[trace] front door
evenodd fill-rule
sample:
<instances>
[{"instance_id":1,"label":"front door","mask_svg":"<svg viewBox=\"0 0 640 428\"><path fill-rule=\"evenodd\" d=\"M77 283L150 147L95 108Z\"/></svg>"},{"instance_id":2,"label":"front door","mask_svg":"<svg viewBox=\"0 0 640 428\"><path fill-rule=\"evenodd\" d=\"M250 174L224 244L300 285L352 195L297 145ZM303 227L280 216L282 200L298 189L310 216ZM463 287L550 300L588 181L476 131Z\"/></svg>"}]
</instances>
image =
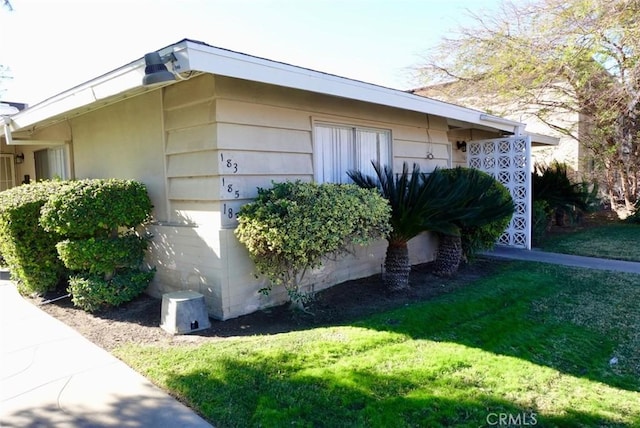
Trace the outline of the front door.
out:
<instances>
[{"instance_id":1,"label":"front door","mask_svg":"<svg viewBox=\"0 0 640 428\"><path fill-rule=\"evenodd\" d=\"M515 210L511 222L503 234L498 240L498 244L527 249L531 249L532 197L531 172L531 140L529 135L486 140L472 141L467 144L467 162L468 166L488 173L503 184L510 192L514 202Z\"/></svg>"}]
</instances>

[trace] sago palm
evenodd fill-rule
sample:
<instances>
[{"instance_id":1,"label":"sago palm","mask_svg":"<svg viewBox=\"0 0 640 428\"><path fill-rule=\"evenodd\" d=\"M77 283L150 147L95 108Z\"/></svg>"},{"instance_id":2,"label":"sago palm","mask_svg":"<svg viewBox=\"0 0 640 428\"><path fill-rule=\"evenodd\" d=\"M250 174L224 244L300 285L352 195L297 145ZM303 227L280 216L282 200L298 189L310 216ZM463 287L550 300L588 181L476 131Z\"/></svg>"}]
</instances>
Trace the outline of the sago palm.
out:
<instances>
[{"instance_id":1,"label":"sago palm","mask_svg":"<svg viewBox=\"0 0 640 428\"><path fill-rule=\"evenodd\" d=\"M359 187L376 188L389 202L392 210L391 221L392 230L387 238L388 244L385 260L385 270L384 281L389 291L394 292L409 289L409 276L411 268L409 260L408 241L424 231L426 222L431 221L434 227L444 230L450 230L448 222L443 220L439 213L446 209L447 205L455 195L448 195L444 185L446 180L441 174L423 174L418 165L414 164L411 173L405 161L401 174L395 174L390 166L383 167L374 162L375 177L366 175L359 171L349 171L348 175Z\"/></svg>"},{"instance_id":2,"label":"sago palm","mask_svg":"<svg viewBox=\"0 0 640 428\"><path fill-rule=\"evenodd\" d=\"M514 212L513 201L507 189L490 175L479 170L470 168L456 167L458 168L436 171L445 178L446 186L451 194L458 195L458 199L453 201L446 215L453 227L449 231L439 230L439 241L437 254L433 269L434 273L443 276L450 276L456 273L463 258L470 258L475 251L492 246L507 226Z\"/></svg>"}]
</instances>

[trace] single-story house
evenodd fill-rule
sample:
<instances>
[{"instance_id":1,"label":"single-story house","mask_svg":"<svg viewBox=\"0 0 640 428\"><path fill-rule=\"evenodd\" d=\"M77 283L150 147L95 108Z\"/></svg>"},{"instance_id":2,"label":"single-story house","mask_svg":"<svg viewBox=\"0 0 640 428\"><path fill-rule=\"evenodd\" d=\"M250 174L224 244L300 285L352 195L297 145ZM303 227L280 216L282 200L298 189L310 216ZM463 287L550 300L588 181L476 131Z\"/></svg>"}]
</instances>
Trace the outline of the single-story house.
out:
<instances>
[{"instance_id":1,"label":"single-story house","mask_svg":"<svg viewBox=\"0 0 640 428\"><path fill-rule=\"evenodd\" d=\"M204 295L210 317L224 320L283 302L286 293L276 290L267 297L259 293L264 280L257 277L247 252L234 235L238 209L257 195L257 187L269 187L273 181L314 180L321 183L346 181L345 171L354 168L367 169L372 159L400 168L403 162L417 163L425 170L455 166L466 153L494 176L515 183L511 192L519 193L520 219L507 243L527 247L529 201L523 172L530 168L529 153L531 137L524 132L525 125L478 111L400 91L232 51L185 39L0 120L3 130L1 140L2 165L11 163L12 184L56 177L67 179L112 177L137 180L146 184L154 205L153 222L147 227L154 237L147 262L158 270L148 292L158 297L164 293L189 289ZM309 277L309 287L318 290L348 280L381 272L387 242L381 241L341 260L328 262ZM433 260L436 238L426 232L409 243L413 264ZM551 141L535 135L532 143Z\"/></svg>"}]
</instances>

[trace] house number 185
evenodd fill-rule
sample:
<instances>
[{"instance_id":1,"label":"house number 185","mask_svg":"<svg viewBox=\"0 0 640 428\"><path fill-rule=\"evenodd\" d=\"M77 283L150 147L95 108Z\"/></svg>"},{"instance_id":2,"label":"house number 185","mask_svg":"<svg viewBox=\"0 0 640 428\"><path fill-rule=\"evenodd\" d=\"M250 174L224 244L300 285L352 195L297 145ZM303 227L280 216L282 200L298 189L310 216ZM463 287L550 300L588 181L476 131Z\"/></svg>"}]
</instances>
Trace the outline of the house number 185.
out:
<instances>
[{"instance_id":1,"label":"house number 185","mask_svg":"<svg viewBox=\"0 0 640 428\"><path fill-rule=\"evenodd\" d=\"M225 177L222 177L222 186L225 191L226 189L226 193L231 195L234 199L238 199L240 196L240 190L236 189L233 183L228 183L225 179Z\"/></svg>"}]
</instances>

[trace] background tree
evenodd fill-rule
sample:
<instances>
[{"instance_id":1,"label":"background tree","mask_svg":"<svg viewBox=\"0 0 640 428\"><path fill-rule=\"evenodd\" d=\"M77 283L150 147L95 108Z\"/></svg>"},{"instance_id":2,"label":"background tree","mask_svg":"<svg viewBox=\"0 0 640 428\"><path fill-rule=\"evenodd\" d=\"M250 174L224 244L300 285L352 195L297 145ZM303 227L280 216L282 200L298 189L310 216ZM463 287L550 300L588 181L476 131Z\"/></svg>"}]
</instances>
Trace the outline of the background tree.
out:
<instances>
[{"instance_id":1,"label":"background tree","mask_svg":"<svg viewBox=\"0 0 640 428\"><path fill-rule=\"evenodd\" d=\"M455 38L444 38L439 45L427 54L425 64L419 71L421 79L429 85L439 84L444 98L457 99L473 94L478 98L498 97L506 108L534 116L554 129L579 141L591 155L597 176L615 208L617 194L621 196L628 210L638 197L639 151L638 147L640 102L640 65L637 57L640 47L640 0L540 0L532 2L505 2L500 10L489 15L472 15L475 24L461 30ZM577 114L581 119L579 123L567 123L562 120L568 114ZM493 112L505 115L504 111Z\"/></svg>"},{"instance_id":2,"label":"background tree","mask_svg":"<svg viewBox=\"0 0 640 428\"><path fill-rule=\"evenodd\" d=\"M2 99L2 95L5 91L3 87L5 81L11 79L10 69L7 65L0 64L0 99ZM9 0L1 0L2 4L2 8L10 12L14 10L12 5Z\"/></svg>"}]
</instances>

